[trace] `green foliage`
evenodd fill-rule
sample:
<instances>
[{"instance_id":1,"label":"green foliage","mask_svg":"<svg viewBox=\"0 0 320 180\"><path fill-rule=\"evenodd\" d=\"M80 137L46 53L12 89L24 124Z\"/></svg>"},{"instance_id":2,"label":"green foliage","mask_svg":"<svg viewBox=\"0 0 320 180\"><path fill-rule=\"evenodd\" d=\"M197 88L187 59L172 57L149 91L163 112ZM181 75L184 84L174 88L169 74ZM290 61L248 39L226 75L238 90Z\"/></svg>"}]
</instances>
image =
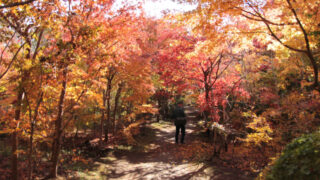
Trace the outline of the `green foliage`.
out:
<instances>
[{"instance_id":1,"label":"green foliage","mask_svg":"<svg viewBox=\"0 0 320 180\"><path fill-rule=\"evenodd\" d=\"M299 137L294 140L289 144L286 147L279 159L275 163L266 179L274 180L279 180L277 179L286 180L305 179L303 180L312 179L316 179L320 177L320 130L317 132Z\"/></svg>"}]
</instances>

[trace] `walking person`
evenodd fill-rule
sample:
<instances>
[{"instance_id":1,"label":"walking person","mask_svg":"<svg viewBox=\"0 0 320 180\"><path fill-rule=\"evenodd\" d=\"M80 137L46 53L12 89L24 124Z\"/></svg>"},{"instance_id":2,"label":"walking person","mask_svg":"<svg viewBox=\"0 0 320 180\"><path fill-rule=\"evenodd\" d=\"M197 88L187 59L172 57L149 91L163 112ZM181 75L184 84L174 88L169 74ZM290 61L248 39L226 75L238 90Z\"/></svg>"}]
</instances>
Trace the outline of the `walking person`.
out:
<instances>
[{"instance_id":1,"label":"walking person","mask_svg":"<svg viewBox=\"0 0 320 180\"><path fill-rule=\"evenodd\" d=\"M181 130L181 134L180 143L182 144L184 143L185 129L186 121L186 117L183 106L183 101L179 101L174 109L172 116L173 120L174 118L174 123L176 127L175 141L177 145L178 143L180 130Z\"/></svg>"}]
</instances>

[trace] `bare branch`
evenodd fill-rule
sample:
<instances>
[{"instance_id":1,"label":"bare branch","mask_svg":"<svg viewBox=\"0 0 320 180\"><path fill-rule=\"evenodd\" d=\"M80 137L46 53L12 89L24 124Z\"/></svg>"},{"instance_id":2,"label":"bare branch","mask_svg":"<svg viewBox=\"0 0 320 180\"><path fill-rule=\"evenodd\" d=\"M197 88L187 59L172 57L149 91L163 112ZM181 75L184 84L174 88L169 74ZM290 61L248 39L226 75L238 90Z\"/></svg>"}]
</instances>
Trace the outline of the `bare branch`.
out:
<instances>
[{"instance_id":1,"label":"bare branch","mask_svg":"<svg viewBox=\"0 0 320 180\"><path fill-rule=\"evenodd\" d=\"M291 3L290 0L287 0L287 4L288 2L289 7L294 15L296 20L299 25L300 28L303 33L305 39L307 51L310 52L311 52L310 45L307 33L304 28L299 18L298 17L296 12L294 8L293 8Z\"/></svg>"},{"instance_id":2,"label":"bare branch","mask_svg":"<svg viewBox=\"0 0 320 180\"><path fill-rule=\"evenodd\" d=\"M14 37L16 33L15 31L14 33L6 45L1 54L0 62L2 62L3 56L3 55L5 51L9 46L10 43Z\"/></svg>"},{"instance_id":3,"label":"bare branch","mask_svg":"<svg viewBox=\"0 0 320 180\"><path fill-rule=\"evenodd\" d=\"M280 26L291 25L296 25L297 23L290 22L286 23L279 23L271 22L273 21L266 19L264 16L263 18L259 12L252 8L255 8L251 6L251 7L255 12L256 14L253 13L249 11L245 10L242 8L237 7L237 9L241 10L242 12L242 14L241 15L248 19L255 21L262 21L260 22L266 21L268 24ZM253 17L250 17L251 16Z\"/></svg>"},{"instance_id":4,"label":"bare branch","mask_svg":"<svg viewBox=\"0 0 320 180\"><path fill-rule=\"evenodd\" d=\"M9 4L0 6L0 9L8 8L17 6L24 5L31 3L36 0L26 0L28 1L20 2L11 3Z\"/></svg>"},{"instance_id":5,"label":"bare branch","mask_svg":"<svg viewBox=\"0 0 320 180\"><path fill-rule=\"evenodd\" d=\"M35 51L34 49L33 59L35 59L37 55L39 46L40 46L41 41L44 29L43 31L43 28L40 32L36 46Z\"/></svg>"},{"instance_id":6,"label":"bare branch","mask_svg":"<svg viewBox=\"0 0 320 180\"><path fill-rule=\"evenodd\" d=\"M264 21L261 21L266 25L268 30L269 30L271 36L274 38L281 44L287 48L294 51L298 52L307 53L307 51L305 50L300 49L296 48L295 48L284 43L274 32L271 28L270 23L260 14L262 13L260 13L249 4L250 7L255 11L256 15L258 15L260 19Z\"/></svg>"},{"instance_id":7,"label":"bare branch","mask_svg":"<svg viewBox=\"0 0 320 180\"><path fill-rule=\"evenodd\" d=\"M218 75L220 69L220 65L222 61L221 60L223 56L221 54L220 57L218 61L219 62L218 65L215 75L215 79L213 85L219 77L221 75ZM220 72L220 74L221 74L221 73Z\"/></svg>"},{"instance_id":8,"label":"bare branch","mask_svg":"<svg viewBox=\"0 0 320 180\"><path fill-rule=\"evenodd\" d=\"M21 45L15 54L8 66L6 70L0 75L0 79L2 79L4 75L8 72L13 63L17 57L17 56L22 48L23 48L26 43L25 41L25 43Z\"/></svg>"},{"instance_id":9,"label":"bare branch","mask_svg":"<svg viewBox=\"0 0 320 180\"><path fill-rule=\"evenodd\" d=\"M240 15L246 18L254 21L258 21L262 22L265 21L269 24L279 26L294 25L298 24L296 23L276 23L271 21L264 18L259 17L261 18L260 19L248 16L249 15L242 14Z\"/></svg>"}]
</instances>

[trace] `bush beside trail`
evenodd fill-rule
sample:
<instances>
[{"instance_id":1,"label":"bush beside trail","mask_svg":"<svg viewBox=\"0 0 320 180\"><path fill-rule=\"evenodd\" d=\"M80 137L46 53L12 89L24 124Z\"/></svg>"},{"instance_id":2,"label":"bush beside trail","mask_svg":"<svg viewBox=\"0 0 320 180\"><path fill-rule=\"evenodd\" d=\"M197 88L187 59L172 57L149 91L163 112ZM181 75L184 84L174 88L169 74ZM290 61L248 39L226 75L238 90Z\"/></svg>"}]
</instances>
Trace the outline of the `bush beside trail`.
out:
<instances>
[{"instance_id":1,"label":"bush beside trail","mask_svg":"<svg viewBox=\"0 0 320 180\"><path fill-rule=\"evenodd\" d=\"M274 164L267 176L266 179L271 180L286 180L305 179L303 180L312 179L319 179L320 175L320 130L319 130L311 134L304 135L294 140L289 144L288 144L279 158Z\"/></svg>"}]
</instances>

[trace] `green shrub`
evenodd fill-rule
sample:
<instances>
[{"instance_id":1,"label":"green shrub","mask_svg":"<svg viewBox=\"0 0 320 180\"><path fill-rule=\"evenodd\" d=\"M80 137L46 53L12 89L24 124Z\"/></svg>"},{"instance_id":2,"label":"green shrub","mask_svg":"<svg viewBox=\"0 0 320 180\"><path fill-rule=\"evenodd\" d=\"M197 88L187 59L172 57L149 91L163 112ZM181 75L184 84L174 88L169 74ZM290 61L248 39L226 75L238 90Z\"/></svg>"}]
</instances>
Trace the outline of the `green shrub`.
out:
<instances>
[{"instance_id":1,"label":"green shrub","mask_svg":"<svg viewBox=\"0 0 320 180\"><path fill-rule=\"evenodd\" d=\"M279 158L275 163L267 177L267 179L274 180L315 180L320 179L320 130L311 134L304 135L300 137L295 139L289 144L288 144Z\"/></svg>"}]
</instances>

